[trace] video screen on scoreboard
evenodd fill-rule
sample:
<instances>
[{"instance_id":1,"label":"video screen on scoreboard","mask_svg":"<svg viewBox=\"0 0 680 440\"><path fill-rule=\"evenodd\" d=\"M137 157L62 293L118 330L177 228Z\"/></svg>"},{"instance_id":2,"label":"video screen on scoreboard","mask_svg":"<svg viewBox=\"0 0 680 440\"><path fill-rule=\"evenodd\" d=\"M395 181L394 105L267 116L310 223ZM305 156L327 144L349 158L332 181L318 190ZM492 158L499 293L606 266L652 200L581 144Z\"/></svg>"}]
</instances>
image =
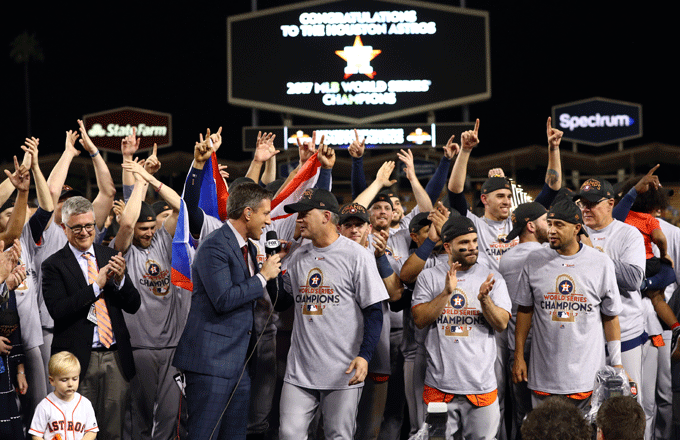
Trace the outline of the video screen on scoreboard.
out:
<instances>
[{"instance_id":1,"label":"video screen on scoreboard","mask_svg":"<svg viewBox=\"0 0 680 440\"><path fill-rule=\"evenodd\" d=\"M312 5L299 4L232 17L228 19L229 103L349 122L368 122L486 99L490 96L488 16L486 12L413 2L359 1L348 0Z\"/></svg>"}]
</instances>

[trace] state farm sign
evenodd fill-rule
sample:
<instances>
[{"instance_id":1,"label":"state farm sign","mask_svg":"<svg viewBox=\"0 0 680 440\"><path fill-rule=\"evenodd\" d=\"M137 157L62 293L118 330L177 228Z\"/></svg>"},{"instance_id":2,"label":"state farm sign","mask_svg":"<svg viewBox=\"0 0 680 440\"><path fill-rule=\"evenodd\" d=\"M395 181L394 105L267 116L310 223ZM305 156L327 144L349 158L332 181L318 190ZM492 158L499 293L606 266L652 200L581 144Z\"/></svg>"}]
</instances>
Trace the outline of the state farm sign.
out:
<instances>
[{"instance_id":1,"label":"state farm sign","mask_svg":"<svg viewBox=\"0 0 680 440\"><path fill-rule=\"evenodd\" d=\"M136 129L136 135L141 138L140 150L151 149L155 142L159 148L170 146L172 142L172 116L168 113L164 113L132 107L124 107L87 115L82 117L88 134L97 147L104 150L119 152L122 139L127 136L133 134L133 129Z\"/></svg>"}]
</instances>

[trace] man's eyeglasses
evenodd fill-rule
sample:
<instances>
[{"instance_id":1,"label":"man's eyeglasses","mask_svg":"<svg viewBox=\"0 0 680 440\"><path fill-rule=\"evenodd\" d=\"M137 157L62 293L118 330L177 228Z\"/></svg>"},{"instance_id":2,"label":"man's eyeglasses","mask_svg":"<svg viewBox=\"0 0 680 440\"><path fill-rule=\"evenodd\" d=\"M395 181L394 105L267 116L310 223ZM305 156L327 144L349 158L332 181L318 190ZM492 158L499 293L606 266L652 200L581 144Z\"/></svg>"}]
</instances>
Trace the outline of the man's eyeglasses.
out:
<instances>
[{"instance_id":1,"label":"man's eyeglasses","mask_svg":"<svg viewBox=\"0 0 680 440\"><path fill-rule=\"evenodd\" d=\"M582 200L584 199L580 199L575 202L578 207L583 210L584 209L592 209L603 201L608 200L607 198L602 198L596 202L584 201Z\"/></svg>"},{"instance_id":2,"label":"man's eyeglasses","mask_svg":"<svg viewBox=\"0 0 680 440\"><path fill-rule=\"evenodd\" d=\"M95 223L88 223L88 224L72 226L68 225L65 225L75 234L80 234L84 229L87 233L92 232L95 228Z\"/></svg>"}]
</instances>

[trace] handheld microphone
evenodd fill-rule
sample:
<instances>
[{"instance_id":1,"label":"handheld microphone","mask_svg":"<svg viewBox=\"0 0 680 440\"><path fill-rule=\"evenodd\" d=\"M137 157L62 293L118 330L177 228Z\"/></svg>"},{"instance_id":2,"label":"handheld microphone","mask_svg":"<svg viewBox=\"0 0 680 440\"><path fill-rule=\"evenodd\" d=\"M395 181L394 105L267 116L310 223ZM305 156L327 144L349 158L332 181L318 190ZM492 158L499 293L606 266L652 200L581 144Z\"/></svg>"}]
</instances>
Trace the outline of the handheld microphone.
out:
<instances>
[{"instance_id":1,"label":"handheld microphone","mask_svg":"<svg viewBox=\"0 0 680 440\"><path fill-rule=\"evenodd\" d=\"M266 233L265 252L267 257L271 256L277 253L281 250L281 244L278 239L276 231L269 231Z\"/></svg>"}]
</instances>

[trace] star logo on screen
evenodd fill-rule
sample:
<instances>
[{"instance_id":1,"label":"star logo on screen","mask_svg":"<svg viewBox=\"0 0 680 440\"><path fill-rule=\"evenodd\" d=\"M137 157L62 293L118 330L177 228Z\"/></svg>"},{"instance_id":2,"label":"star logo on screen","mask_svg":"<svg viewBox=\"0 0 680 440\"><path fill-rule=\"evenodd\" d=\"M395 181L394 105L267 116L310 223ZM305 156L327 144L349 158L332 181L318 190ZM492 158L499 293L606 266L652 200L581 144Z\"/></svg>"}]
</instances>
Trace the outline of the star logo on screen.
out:
<instances>
[{"instance_id":1,"label":"star logo on screen","mask_svg":"<svg viewBox=\"0 0 680 440\"><path fill-rule=\"evenodd\" d=\"M374 50L372 46L364 46L360 37L361 36L356 36L353 46L345 46L343 50L338 50L334 52L342 58L347 61L347 65L344 70L344 80L355 74L363 74L373 79L376 74L369 62L382 52L381 50Z\"/></svg>"}]
</instances>

